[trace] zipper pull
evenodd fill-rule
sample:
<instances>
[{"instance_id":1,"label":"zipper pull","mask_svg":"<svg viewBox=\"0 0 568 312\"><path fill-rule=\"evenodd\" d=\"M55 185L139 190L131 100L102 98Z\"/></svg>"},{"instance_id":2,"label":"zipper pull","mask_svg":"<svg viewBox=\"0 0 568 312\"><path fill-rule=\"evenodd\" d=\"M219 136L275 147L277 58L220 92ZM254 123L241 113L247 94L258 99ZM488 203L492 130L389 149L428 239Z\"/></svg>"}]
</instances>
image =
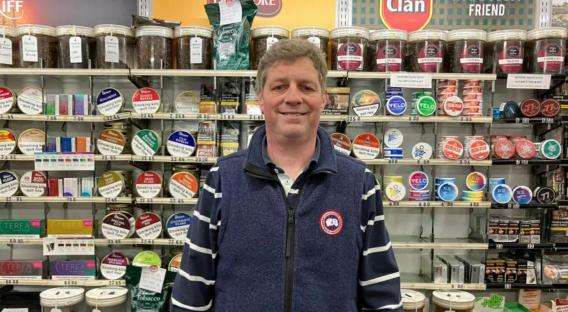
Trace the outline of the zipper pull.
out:
<instances>
[{"instance_id":1,"label":"zipper pull","mask_svg":"<svg viewBox=\"0 0 568 312\"><path fill-rule=\"evenodd\" d=\"M288 210L288 224L294 224L294 210Z\"/></svg>"}]
</instances>

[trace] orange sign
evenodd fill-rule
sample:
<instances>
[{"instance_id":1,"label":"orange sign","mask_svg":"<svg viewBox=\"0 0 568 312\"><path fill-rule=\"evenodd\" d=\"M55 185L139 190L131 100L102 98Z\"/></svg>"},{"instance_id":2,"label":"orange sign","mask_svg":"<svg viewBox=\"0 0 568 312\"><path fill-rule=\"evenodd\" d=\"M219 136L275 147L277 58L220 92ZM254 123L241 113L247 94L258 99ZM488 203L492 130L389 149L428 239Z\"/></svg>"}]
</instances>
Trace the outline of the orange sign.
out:
<instances>
[{"instance_id":1,"label":"orange sign","mask_svg":"<svg viewBox=\"0 0 568 312\"><path fill-rule=\"evenodd\" d=\"M387 28L392 29L400 29L410 32L420 30L427 26L432 16L433 10L433 0L380 0L380 17Z\"/></svg>"}]
</instances>

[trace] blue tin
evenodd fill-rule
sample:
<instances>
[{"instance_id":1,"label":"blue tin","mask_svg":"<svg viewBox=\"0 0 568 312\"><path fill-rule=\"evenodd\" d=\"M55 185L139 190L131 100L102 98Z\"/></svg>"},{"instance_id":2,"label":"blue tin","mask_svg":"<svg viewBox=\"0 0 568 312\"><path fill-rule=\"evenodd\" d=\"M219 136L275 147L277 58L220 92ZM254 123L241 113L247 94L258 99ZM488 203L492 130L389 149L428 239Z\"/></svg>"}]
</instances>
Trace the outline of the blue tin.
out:
<instances>
[{"instance_id":1,"label":"blue tin","mask_svg":"<svg viewBox=\"0 0 568 312\"><path fill-rule=\"evenodd\" d=\"M453 183L452 183L447 182L442 184L438 187L437 192L438 198L442 200L443 201L448 202L455 201L458 195L458 190L457 186Z\"/></svg>"},{"instance_id":2,"label":"blue tin","mask_svg":"<svg viewBox=\"0 0 568 312\"><path fill-rule=\"evenodd\" d=\"M407 107L407 103L405 99L401 96L393 96L388 99L386 104L386 108L389 113L389 114L397 116L403 115L406 111Z\"/></svg>"},{"instance_id":3,"label":"blue tin","mask_svg":"<svg viewBox=\"0 0 568 312\"><path fill-rule=\"evenodd\" d=\"M493 201L494 201L500 204L506 204L510 202L512 198L512 191L510 187L508 185L504 184L498 184L492 191L492 195Z\"/></svg>"}]
</instances>

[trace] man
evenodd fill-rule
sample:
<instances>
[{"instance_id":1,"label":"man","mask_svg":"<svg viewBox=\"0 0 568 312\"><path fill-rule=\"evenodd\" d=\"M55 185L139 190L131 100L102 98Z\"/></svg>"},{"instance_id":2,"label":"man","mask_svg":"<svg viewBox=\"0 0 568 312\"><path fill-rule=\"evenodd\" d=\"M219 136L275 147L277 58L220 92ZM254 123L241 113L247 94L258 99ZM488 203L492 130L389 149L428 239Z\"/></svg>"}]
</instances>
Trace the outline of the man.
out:
<instances>
[{"instance_id":1,"label":"man","mask_svg":"<svg viewBox=\"0 0 568 312\"><path fill-rule=\"evenodd\" d=\"M183 254L181 267L174 286L172 298L172 311L205 311L214 306L215 311L279 312L302 311L347 312L365 310L401 311L400 277L384 221L381 197L374 175L359 161L335 153L328 134L317 125L326 101L325 83L327 71L324 59L314 45L305 41L285 40L274 44L260 61L257 76L257 92L266 124L255 131L248 149L220 159L208 176L198 203Z\"/></svg>"}]
</instances>

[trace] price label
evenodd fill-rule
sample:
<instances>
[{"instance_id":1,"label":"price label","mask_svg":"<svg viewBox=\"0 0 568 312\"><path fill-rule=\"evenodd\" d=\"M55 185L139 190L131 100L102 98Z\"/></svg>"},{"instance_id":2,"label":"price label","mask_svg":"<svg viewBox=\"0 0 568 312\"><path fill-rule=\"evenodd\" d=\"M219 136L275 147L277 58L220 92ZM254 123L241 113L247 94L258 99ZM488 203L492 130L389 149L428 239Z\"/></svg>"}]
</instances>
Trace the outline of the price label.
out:
<instances>
[{"instance_id":1,"label":"price label","mask_svg":"<svg viewBox=\"0 0 568 312\"><path fill-rule=\"evenodd\" d=\"M388 206L392 207L396 207L400 206L400 203L396 201L389 201L388 204Z\"/></svg>"},{"instance_id":2,"label":"price label","mask_svg":"<svg viewBox=\"0 0 568 312\"><path fill-rule=\"evenodd\" d=\"M428 201L423 201L418 203L418 207L430 207L430 202Z\"/></svg>"},{"instance_id":3,"label":"price label","mask_svg":"<svg viewBox=\"0 0 568 312\"><path fill-rule=\"evenodd\" d=\"M19 284L19 280L15 279L7 279L9 280L4 280L4 284L7 285L17 285Z\"/></svg>"},{"instance_id":4,"label":"price label","mask_svg":"<svg viewBox=\"0 0 568 312\"><path fill-rule=\"evenodd\" d=\"M220 119L223 120L233 120L237 117L233 114L221 114L221 115Z\"/></svg>"},{"instance_id":5,"label":"price label","mask_svg":"<svg viewBox=\"0 0 568 312\"><path fill-rule=\"evenodd\" d=\"M526 248L529 249L534 249L535 247L535 245L531 243L529 244L527 244Z\"/></svg>"},{"instance_id":6,"label":"price label","mask_svg":"<svg viewBox=\"0 0 568 312\"><path fill-rule=\"evenodd\" d=\"M76 280L64 280L63 283L66 286L74 285L74 286L78 285L78 281Z\"/></svg>"},{"instance_id":7,"label":"price label","mask_svg":"<svg viewBox=\"0 0 568 312\"><path fill-rule=\"evenodd\" d=\"M205 120L209 119L209 115L207 114L200 113L196 115L197 119L201 120Z\"/></svg>"},{"instance_id":8,"label":"price label","mask_svg":"<svg viewBox=\"0 0 568 312\"><path fill-rule=\"evenodd\" d=\"M174 113L170 113L168 118L171 119L186 119L184 114Z\"/></svg>"},{"instance_id":9,"label":"price label","mask_svg":"<svg viewBox=\"0 0 568 312\"><path fill-rule=\"evenodd\" d=\"M0 114L0 119L3 120L14 120L14 118L13 114L2 114L1 116Z\"/></svg>"},{"instance_id":10,"label":"price label","mask_svg":"<svg viewBox=\"0 0 568 312\"><path fill-rule=\"evenodd\" d=\"M390 77L391 81L390 80L390 85L394 87L411 88L425 88L429 89L432 88L432 75L427 73L408 73L399 72L395 73L391 73Z\"/></svg>"},{"instance_id":11,"label":"price label","mask_svg":"<svg viewBox=\"0 0 568 312\"><path fill-rule=\"evenodd\" d=\"M102 155L102 160L105 161L113 161L117 160L117 157L114 155Z\"/></svg>"},{"instance_id":12,"label":"price label","mask_svg":"<svg viewBox=\"0 0 568 312\"><path fill-rule=\"evenodd\" d=\"M503 244L499 243L495 245L495 248L499 250L503 249L504 245L503 247Z\"/></svg>"},{"instance_id":13,"label":"price label","mask_svg":"<svg viewBox=\"0 0 568 312\"><path fill-rule=\"evenodd\" d=\"M117 198L105 198L105 203L116 203L118 202Z\"/></svg>"},{"instance_id":14,"label":"price label","mask_svg":"<svg viewBox=\"0 0 568 312\"><path fill-rule=\"evenodd\" d=\"M420 117L418 116L409 116L408 119L409 122L418 122L420 121Z\"/></svg>"},{"instance_id":15,"label":"price label","mask_svg":"<svg viewBox=\"0 0 568 312\"><path fill-rule=\"evenodd\" d=\"M16 155L12 154L8 155L0 155L0 160L16 160Z\"/></svg>"},{"instance_id":16,"label":"price label","mask_svg":"<svg viewBox=\"0 0 568 312\"><path fill-rule=\"evenodd\" d=\"M529 160L523 159L521 160L516 160L516 165L527 165L529 164Z\"/></svg>"},{"instance_id":17,"label":"price label","mask_svg":"<svg viewBox=\"0 0 568 312\"><path fill-rule=\"evenodd\" d=\"M257 121L264 120L264 116L262 115L249 115L249 120Z\"/></svg>"},{"instance_id":18,"label":"price label","mask_svg":"<svg viewBox=\"0 0 568 312\"><path fill-rule=\"evenodd\" d=\"M205 163L209 162L209 159L206 157L198 156L200 157L196 157L196 162L199 163Z\"/></svg>"},{"instance_id":19,"label":"price label","mask_svg":"<svg viewBox=\"0 0 568 312\"><path fill-rule=\"evenodd\" d=\"M511 289L512 287L513 286L509 283L505 283L504 286L505 289Z\"/></svg>"},{"instance_id":20,"label":"price label","mask_svg":"<svg viewBox=\"0 0 568 312\"><path fill-rule=\"evenodd\" d=\"M119 280L109 280L107 281L109 286L120 286L124 284L123 281Z\"/></svg>"},{"instance_id":21,"label":"price label","mask_svg":"<svg viewBox=\"0 0 568 312\"><path fill-rule=\"evenodd\" d=\"M6 202L23 202L23 201L22 197L17 196L13 196L11 197L6 197Z\"/></svg>"},{"instance_id":22,"label":"price label","mask_svg":"<svg viewBox=\"0 0 568 312\"><path fill-rule=\"evenodd\" d=\"M10 244L23 244L24 242L25 241L21 238L10 238L8 242Z\"/></svg>"},{"instance_id":23,"label":"price label","mask_svg":"<svg viewBox=\"0 0 568 312\"><path fill-rule=\"evenodd\" d=\"M470 165L471 163L470 159L460 159L459 162L460 165Z\"/></svg>"},{"instance_id":24,"label":"price label","mask_svg":"<svg viewBox=\"0 0 568 312\"><path fill-rule=\"evenodd\" d=\"M428 159L418 159L417 162L418 165L428 165L430 162L430 160Z\"/></svg>"},{"instance_id":25,"label":"price label","mask_svg":"<svg viewBox=\"0 0 568 312\"><path fill-rule=\"evenodd\" d=\"M169 201L171 204L185 204L185 200L184 199L176 198L170 198Z\"/></svg>"},{"instance_id":26,"label":"price label","mask_svg":"<svg viewBox=\"0 0 568 312\"><path fill-rule=\"evenodd\" d=\"M441 206L444 207L453 207L454 205L454 203L452 202L441 202Z\"/></svg>"},{"instance_id":27,"label":"price label","mask_svg":"<svg viewBox=\"0 0 568 312\"><path fill-rule=\"evenodd\" d=\"M507 88L510 89L550 89L551 79L551 74L509 74L507 77Z\"/></svg>"},{"instance_id":28,"label":"price label","mask_svg":"<svg viewBox=\"0 0 568 312\"><path fill-rule=\"evenodd\" d=\"M388 164L398 164L398 159L388 159Z\"/></svg>"},{"instance_id":29,"label":"price label","mask_svg":"<svg viewBox=\"0 0 568 312\"><path fill-rule=\"evenodd\" d=\"M516 203L509 203L507 205L509 210L510 209L518 209L520 208L520 204Z\"/></svg>"},{"instance_id":30,"label":"price label","mask_svg":"<svg viewBox=\"0 0 568 312\"><path fill-rule=\"evenodd\" d=\"M154 244L154 240L152 239L141 239L140 242L140 244L145 245L152 245Z\"/></svg>"},{"instance_id":31,"label":"price label","mask_svg":"<svg viewBox=\"0 0 568 312\"><path fill-rule=\"evenodd\" d=\"M346 116L346 121L349 122L357 122L361 120L361 117L360 116L352 115L348 115L350 116Z\"/></svg>"},{"instance_id":32,"label":"price label","mask_svg":"<svg viewBox=\"0 0 568 312\"><path fill-rule=\"evenodd\" d=\"M461 122L471 122L473 121L472 117L468 116L462 116L457 119Z\"/></svg>"},{"instance_id":33,"label":"price label","mask_svg":"<svg viewBox=\"0 0 568 312\"><path fill-rule=\"evenodd\" d=\"M478 202L470 202L470 207L479 207L480 206Z\"/></svg>"}]
</instances>

